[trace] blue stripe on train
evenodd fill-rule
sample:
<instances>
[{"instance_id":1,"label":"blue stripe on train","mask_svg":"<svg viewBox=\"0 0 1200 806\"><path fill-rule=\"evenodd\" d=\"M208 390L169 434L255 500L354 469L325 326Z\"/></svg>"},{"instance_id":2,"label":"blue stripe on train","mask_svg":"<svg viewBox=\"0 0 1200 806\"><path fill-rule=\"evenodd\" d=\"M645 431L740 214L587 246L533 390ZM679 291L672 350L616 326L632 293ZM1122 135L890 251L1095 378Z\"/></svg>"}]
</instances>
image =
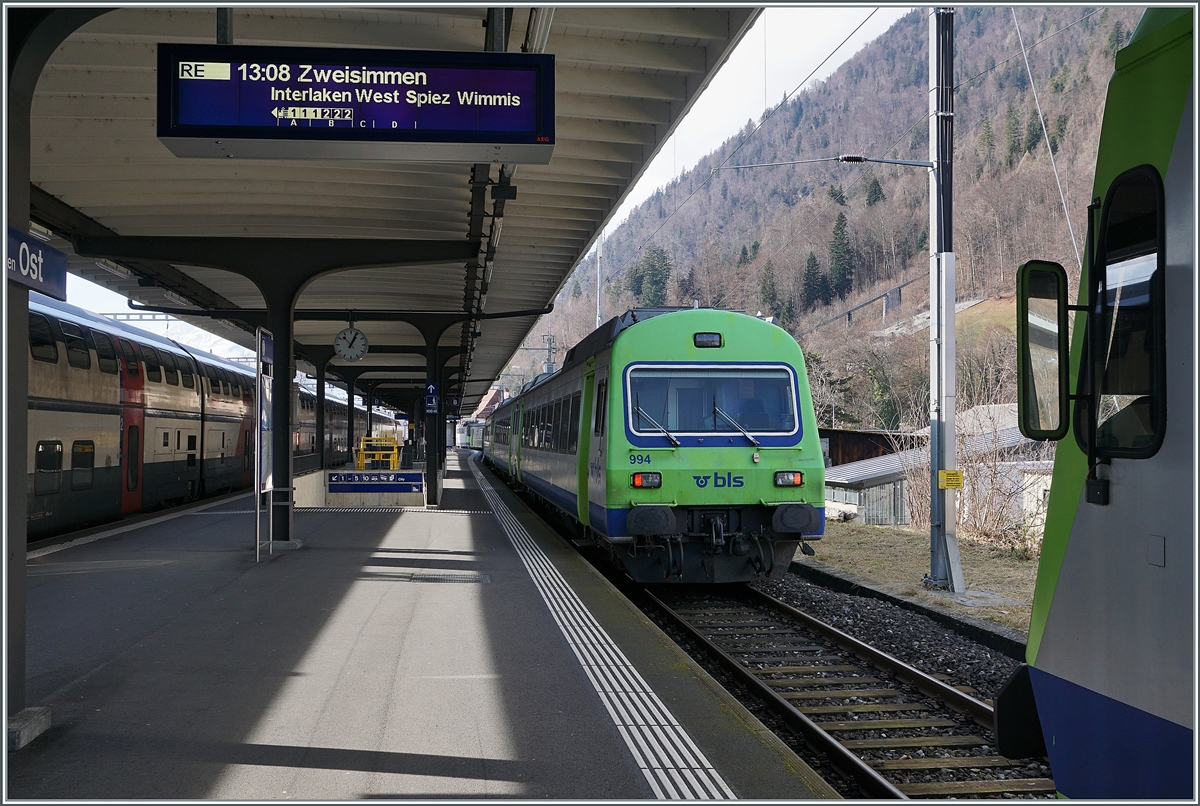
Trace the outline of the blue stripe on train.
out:
<instances>
[{"instance_id":1,"label":"blue stripe on train","mask_svg":"<svg viewBox=\"0 0 1200 806\"><path fill-rule=\"evenodd\" d=\"M626 521L630 508L605 508L595 502L589 502L588 507L590 524L593 529L608 537L627 536L631 534L626 527ZM573 516L577 516L577 498L575 494L552 485L548 482L526 470L522 474L523 483L551 502ZM825 507L816 507L821 516L819 529L804 534L814 536L823 535L825 530Z\"/></svg>"},{"instance_id":2,"label":"blue stripe on train","mask_svg":"<svg viewBox=\"0 0 1200 806\"><path fill-rule=\"evenodd\" d=\"M1193 731L1189 729L1032 667L1030 675L1046 745L1057 789L1064 796L1077 799L1189 799L1193 797Z\"/></svg>"}]
</instances>

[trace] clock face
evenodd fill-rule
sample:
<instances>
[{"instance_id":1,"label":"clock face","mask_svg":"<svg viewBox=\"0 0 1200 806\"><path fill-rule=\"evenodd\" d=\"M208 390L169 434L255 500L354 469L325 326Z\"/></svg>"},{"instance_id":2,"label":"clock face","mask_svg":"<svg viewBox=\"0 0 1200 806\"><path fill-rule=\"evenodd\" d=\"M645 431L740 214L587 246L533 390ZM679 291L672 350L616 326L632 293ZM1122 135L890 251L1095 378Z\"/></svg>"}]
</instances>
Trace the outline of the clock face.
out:
<instances>
[{"instance_id":1,"label":"clock face","mask_svg":"<svg viewBox=\"0 0 1200 806\"><path fill-rule=\"evenodd\" d=\"M336 335L333 346L336 353L341 359L348 361L358 361L366 355L368 350L368 342L365 334L355 328L346 328Z\"/></svg>"}]
</instances>

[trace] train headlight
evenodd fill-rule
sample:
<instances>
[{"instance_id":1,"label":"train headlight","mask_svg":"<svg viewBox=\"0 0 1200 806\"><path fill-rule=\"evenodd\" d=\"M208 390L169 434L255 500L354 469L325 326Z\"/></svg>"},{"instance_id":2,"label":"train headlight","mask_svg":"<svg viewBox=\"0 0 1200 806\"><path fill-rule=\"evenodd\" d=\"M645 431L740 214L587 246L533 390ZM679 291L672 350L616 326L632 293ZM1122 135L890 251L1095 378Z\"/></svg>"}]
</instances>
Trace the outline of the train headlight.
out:
<instances>
[{"instance_id":1,"label":"train headlight","mask_svg":"<svg viewBox=\"0 0 1200 806\"><path fill-rule=\"evenodd\" d=\"M661 473L653 472L632 473L631 480L631 486L635 488L660 488L662 483Z\"/></svg>"},{"instance_id":2,"label":"train headlight","mask_svg":"<svg viewBox=\"0 0 1200 806\"><path fill-rule=\"evenodd\" d=\"M802 472L794 471L780 471L775 473L774 478L774 484L778 487L794 487L803 486L804 481Z\"/></svg>"}]
</instances>

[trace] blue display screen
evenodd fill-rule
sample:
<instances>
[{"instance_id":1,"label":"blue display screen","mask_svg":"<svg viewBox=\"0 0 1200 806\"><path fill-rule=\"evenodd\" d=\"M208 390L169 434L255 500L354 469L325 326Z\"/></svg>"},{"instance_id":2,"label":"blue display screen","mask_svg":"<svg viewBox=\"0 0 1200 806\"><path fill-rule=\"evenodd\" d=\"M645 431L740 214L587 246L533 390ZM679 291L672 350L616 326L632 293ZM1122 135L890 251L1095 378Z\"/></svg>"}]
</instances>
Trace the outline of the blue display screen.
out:
<instances>
[{"instance_id":1,"label":"blue display screen","mask_svg":"<svg viewBox=\"0 0 1200 806\"><path fill-rule=\"evenodd\" d=\"M160 44L159 49L159 137L227 136L240 138L360 140L553 144L553 57L539 54L469 53Z\"/></svg>"}]
</instances>

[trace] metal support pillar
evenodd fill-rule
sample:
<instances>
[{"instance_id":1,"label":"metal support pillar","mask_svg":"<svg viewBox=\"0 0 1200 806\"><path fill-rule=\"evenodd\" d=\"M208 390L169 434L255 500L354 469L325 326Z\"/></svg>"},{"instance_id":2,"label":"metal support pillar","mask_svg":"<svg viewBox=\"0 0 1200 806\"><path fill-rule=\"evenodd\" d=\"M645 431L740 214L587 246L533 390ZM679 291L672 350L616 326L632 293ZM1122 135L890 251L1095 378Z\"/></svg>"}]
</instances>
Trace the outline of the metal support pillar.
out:
<instances>
[{"instance_id":1,"label":"metal support pillar","mask_svg":"<svg viewBox=\"0 0 1200 806\"><path fill-rule=\"evenodd\" d=\"M955 393L955 258L952 241L953 96L953 8L935 8L929 20L930 66L930 161L935 165L930 174L930 467L931 491L930 526L930 572L927 582L954 592L964 592L965 588L956 535L957 503L952 477L956 468Z\"/></svg>"},{"instance_id":2,"label":"metal support pillar","mask_svg":"<svg viewBox=\"0 0 1200 806\"><path fill-rule=\"evenodd\" d=\"M5 546L7 562L7 632L8 716L12 717L25 708L26 644L26 554L28 477L27 470L28 307L28 289L6 281L6 371L7 388L4 429L7 442L6 470L4 479L7 537Z\"/></svg>"},{"instance_id":3,"label":"metal support pillar","mask_svg":"<svg viewBox=\"0 0 1200 806\"><path fill-rule=\"evenodd\" d=\"M294 321L293 316L296 293L291 288L271 294L263 293L267 306L268 328L273 335L275 363L272 376L272 476L274 488L270 496L271 507L272 541L287 541L291 539L291 518L293 495L293 457L292 388L295 376L294 341Z\"/></svg>"},{"instance_id":4,"label":"metal support pillar","mask_svg":"<svg viewBox=\"0 0 1200 806\"><path fill-rule=\"evenodd\" d=\"M232 18L233 8L217 8L216 36L217 44L222 45L229 45L233 44L233 22Z\"/></svg>"},{"instance_id":5,"label":"metal support pillar","mask_svg":"<svg viewBox=\"0 0 1200 806\"><path fill-rule=\"evenodd\" d=\"M5 394L2 413L5 443L3 481L5 510L6 596L6 711L10 750L20 749L12 740L12 728L20 721L31 727L21 732L21 741L29 741L37 734L36 725L50 726L49 708L26 708L26 681L27 611L26 570L28 497L28 290L4 281L4 366ZM103 8L52 9L38 8L12 8L6 10L5 41L8 59L7 110L7 225L28 233L31 207L30 160L31 137L30 116L33 94L43 67L56 48L81 25L109 11Z\"/></svg>"}]
</instances>

